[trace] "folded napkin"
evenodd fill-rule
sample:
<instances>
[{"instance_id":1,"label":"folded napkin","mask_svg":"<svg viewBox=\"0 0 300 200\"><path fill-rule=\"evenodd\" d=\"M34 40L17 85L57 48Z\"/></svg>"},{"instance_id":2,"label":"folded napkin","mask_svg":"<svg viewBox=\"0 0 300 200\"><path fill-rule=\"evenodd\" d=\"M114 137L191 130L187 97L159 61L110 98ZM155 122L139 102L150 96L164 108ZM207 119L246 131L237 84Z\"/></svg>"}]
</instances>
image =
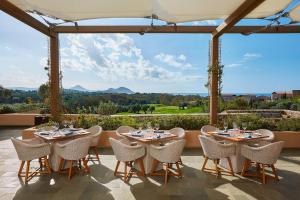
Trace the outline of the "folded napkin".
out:
<instances>
[{"instance_id":1,"label":"folded napkin","mask_svg":"<svg viewBox=\"0 0 300 200\"><path fill-rule=\"evenodd\" d=\"M39 135L47 135L51 134L47 131L43 131L45 132L38 132Z\"/></svg>"}]
</instances>

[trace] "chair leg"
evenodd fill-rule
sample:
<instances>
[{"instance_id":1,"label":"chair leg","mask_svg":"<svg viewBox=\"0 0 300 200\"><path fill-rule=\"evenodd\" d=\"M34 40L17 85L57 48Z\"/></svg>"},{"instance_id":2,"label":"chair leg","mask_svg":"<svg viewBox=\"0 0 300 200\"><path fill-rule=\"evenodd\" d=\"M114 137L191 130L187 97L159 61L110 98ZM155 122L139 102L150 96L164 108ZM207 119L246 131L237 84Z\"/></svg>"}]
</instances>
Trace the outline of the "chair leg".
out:
<instances>
[{"instance_id":1,"label":"chair leg","mask_svg":"<svg viewBox=\"0 0 300 200\"><path fill-rule=\"evenodd\" d=\"M177 161L176 165L177 169L177 172L180 178L182 178L182 172L179 166L179 163Z\"/></svg>"},{"instance_id":2,"label":"chair leg","mask_svg":"<svg viewBox=\"0 0 300 200\"><path fill-rule=\"evenodd\" d=\"M84 167L86 172L89 173L90 173L90 169L87 163L88 163L88 159L84 158L82 158L83 165Z\"/></svg>"},{"instance_id":3,"label":"chair leg","mask_svg":"<svg viewBox=\"0 0 300 200\"><path fill-rule=\"evenodd\" d=\"M214 160L216 173L216 177L218 178L220 174L218 165L218 161L216 160Z\"/></svg>"},{"instance_id":4,"label":"chair leg","mask_svg":"<svg viewBox=\"0 0 300 200\"><path fill-rule=\"evenodd\" d=\"M32 161L27 161L26 166L25 179L25 183L29 182L28 181L28 177L30 166L30 162Z\"/></svg>"},{"instance_id":5,"label":"chair leg","mask_svg":"<svg viewBox=\"0 0 300 200\"><path fill-rule=\"evenodd\" d=\"M94 152L98 161L100 162L100 160L98 152L96 145L95 147L93 147Z\"/></svg>"},{"instance_id":6,"label":"chair leg","mask_svg":"<svg viewBox=\"0 0 300 200\"><path fill-rule=\"evenodd\" d=\"M18 176L20 177L25 163L25 161L21 161L20 168L19 166Z\"/></svg>"},{"instance_id":7,"label":"chair leg","mask_svg":"<svg viewBox=\"0 0 300 200\"><path fill-rule=\"evenodd\" d=\"M231 175L234 176L234 173L231 160L230 157L227 157L227 159L229 164Z\"/></svg>"},{"instance_id":8,"label":"chair leg","mask_svg":"<svg viewBox=\"0 0 300 200\"><path fill-rule=\"evenodd\" d=\"M128 162L125 162L124 173L124 179L125 183L127 180L127 175L128 177L127 172L127 168Z\"/></svg>"},{"instance_id":9,"label":"chair leg","mask_svg":"<svg viewBox=\"0 0 300 200\"><path fill-rule=\"evenodd\" d=\"M73 165L73 160L69 161L71 162L70 169L69 167L69 172L68 179L71 180L72 171Z\"/></svg>"},{"instance_id":10,"label":"chair leg","mask_svg":"<svg viewBox=\"0 0 300 200\"><path fill-rule=\"evenodd\" d=\"M165 185L167 183L168 179L168 175L169 167L167 163L165 173Z\"/></svg>"},{"instance_id":11,"label":"chair leg","mask_svg":"<svg viewBox=\"0 0 300 200\"><path fill-rule=\"evenodd\" d=\"M142 158L139 158L137 161L139 165L141 172L142 176L145 176L145 170L143 160Z\"/></svg>"},{"instance_id":12,"label":"chair leg","mask_svg":"<svg viewBox=\"0 0 300 200\"><path fill-rule=\"evenodd\" d=\"M248 164L249 160L247 159L245 159L243 166L242 172L241 175L244 176L245 176L245 174L248 169Z\"/></svg>"},{"instance_id":13,"label":"chair leg","mask_svg":"<svg viewBox=\"0 0 300 200\"><path fill-rule=\"evenodd\" d=\"M152 174L156 171L158 163L159 163L159 161L155 159L153 159L152 165L151 174Z\"/></svg>"},{"instance_id":14,"label":"chair leg","mask_svg":"<svg viewBox=\"0 0 300 200\"><path fill-rule=\"evenodd\" d=\"M265 170L265 166L266 165L262 164L262 183L265 184L266 184L266 177Z\"/></svg>"},{"instance_id":15,"label":"chair leg","mask_svg":"<svg viewBox=\"0 0 300 200\"><path fill-rule=\"evenodd\" d=\"M273 173L275 177L275 180L279 181L278 175L275 167L273 163L271 166Z\"/></svg>"},{"instance_id":16,"label":"chair leg","mask_svg":"<svg viewBox=\"0 0 300 200\"><path fill-rule=\"evenodd\" d=\"M47 156L43 158L46 160L44 160L45 162L46 167L49 174L51 174L51 170L48 160Z\"/></svg>"},{"instance_id":17,"label":"chair leg","mask_svg":"<svg viewBox=\"0 0 300 200\"><path fill-rule=\"evenodd\" d=\"M202 167L202 171L204 171L206 165L208 160L208 157L205 156L205 159Z\"/></svg>"},{"instance_id":18,"label":"chair leg","mask_svg":"<svg viewBox=\"0 0 300 200\"><path fill-rule=\"evenodd\" d=\"M119 167L120 163L120 160L119 162L118 160L115 168L114 175L115 177L117 175L117 171Z\"/></svg>"},{"instance_id":19,"label":"chair leg","mask_svg":"<svg viewBox=\"0 0 300 200\"><path fill-rule=\"evenodd\" d=\"M181 158L180 156L179 164L182 165L183 165L183 163Z\"/></svg>"}]
</instances>

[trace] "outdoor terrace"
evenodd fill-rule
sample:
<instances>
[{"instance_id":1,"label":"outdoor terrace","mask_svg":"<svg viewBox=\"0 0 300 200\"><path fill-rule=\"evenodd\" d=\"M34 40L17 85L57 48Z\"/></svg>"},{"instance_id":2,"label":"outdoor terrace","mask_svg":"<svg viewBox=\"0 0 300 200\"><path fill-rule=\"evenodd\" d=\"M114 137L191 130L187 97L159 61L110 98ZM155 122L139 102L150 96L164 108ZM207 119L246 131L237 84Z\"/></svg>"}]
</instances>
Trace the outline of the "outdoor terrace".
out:
<instances>
[{"instance_id":1,"label":"outdoor terrace","mask_svg":"<svg viewBox=\"0 0 300 200\"><path fill-rule=\"evenodd\" d=\"M99 149L101 163L89 163L91 170L91 175L84 175L77 174L69 181L67 176L54 173L50 175L36 176L26 185L18 178L17 173L19 165L19 161L10 139L13 136L21 136L21 131L25 128L0 128L0 199L44 199L133 199L235 199L296 199L300 194L299 186L300 184L300 149L284 149L276 165L280 179L278 183L270 179L266 185L262 185L258 179L250 179L238 176L233 177L229 176L224 176L218 179L215 176L200 170L203 163L202 149L186 149L183 153L182 159L184 164L182 168L184 176L182 180L171 177L168 183L164 186L162 177L145 177L131 178L129 182L125 183L119 178L114 176L113 173L116 162L115 158L111 149Z\"/></svg>"}]
</instances>

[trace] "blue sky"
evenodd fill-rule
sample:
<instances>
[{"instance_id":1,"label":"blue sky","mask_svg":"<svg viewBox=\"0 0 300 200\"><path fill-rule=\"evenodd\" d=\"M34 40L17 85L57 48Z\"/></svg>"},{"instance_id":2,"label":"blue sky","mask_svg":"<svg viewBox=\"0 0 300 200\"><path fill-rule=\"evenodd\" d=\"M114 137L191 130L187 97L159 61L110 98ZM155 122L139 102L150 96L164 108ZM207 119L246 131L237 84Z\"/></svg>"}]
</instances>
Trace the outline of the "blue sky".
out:
<instances>
[{"instance_id":1,"label":"blue sky","mask_svg":"<svg viewBox=\"0 0 300 200\"><path fill-rule=\"evenodd\" d=\"M60 36L61 62L63 73L63 87L68 88L75 85L80 85L86 88L98 90L123 86L138 92L160 92L181 93L208 92L204 85L207 80L208 46L210 35L206 34L146 34L142 36L138 34L96 34L90 35L86 34L76 35L64 34ZM227 93L240 92L257 93L296 89L300 89L300 59L299 55L300 49L300 34L255 34L248 36L231 34L222 36L222 62L224 66L223 91ZM0 11L0 84L6 87L18 86L23 87L37 87L48 80L43 67L48 54L48 42L47 37L7 15ZM139 19L107 19L105 20L93 20L81 22L79 24L150 24L149 20ZM240 24L266 24L261 20L243 20ZM208 24L212 25L219 24L221 21L205 21L186 24ZM156 25L162 22L155 22Z\"/></svg>"}]
</instances>

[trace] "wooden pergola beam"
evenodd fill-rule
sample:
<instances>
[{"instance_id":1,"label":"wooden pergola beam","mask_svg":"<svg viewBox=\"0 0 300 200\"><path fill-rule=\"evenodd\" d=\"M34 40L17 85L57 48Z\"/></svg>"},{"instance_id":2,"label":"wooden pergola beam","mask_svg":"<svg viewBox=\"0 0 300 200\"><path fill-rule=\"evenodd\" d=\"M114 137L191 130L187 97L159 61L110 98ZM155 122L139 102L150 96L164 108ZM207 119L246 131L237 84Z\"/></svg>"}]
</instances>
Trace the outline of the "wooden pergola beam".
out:
<instances>
[{"instance_id":1,"label":"wooden pergola beam","mask_svg":"<svg viewBox=\"0 0 300 200\"><path fill-rule=\"evenodd\" d=\"M31 16L21 9L17 7L13 4L6 0L1 0L0 3L0 9L4 12L19 20L35 29L44 34L48 36L50 36L50 29L46 25L42 23L38 20Z\"/></svg>"},{"instance_id":2,"label":"wooden pergola beam","mask_svg":"<svg viewBox=\"0 0 300 200\"><path fill-rule=\"evenodd\" d=\"M239 21L246 16L252 11L265 1L266 0L247 0L239 6L227 19L212 32L213 37L218 37L222 35L227 30L231 28Z\"/></svg>"},{"instance_id":3,"label":"wooden pergola beam","mask_svg":"<svg viewBox=\"0 0 300 200\"><path fill-rule=\"evenodd\" d=\"M60 109L60 94L59 89L60 91L59 72L59 35L58 33L54 33L50 38L50 111L52 116L55 121L59 121Z\"/></svg>"},{"instance_id":4,"label":"wooden pergola beam","mask_svg":"<svg viewBox=\"0 0 300 200\"><path fill-rule=\"evenodd\" d=\"M77 26L79 27L71 26L57 26L52 28L52 31L59 33L146 33L144 34L151 33L204 33L211 34L218 26L175 26L177 27L171 26L153 26L155 27L147 26ZM225 31L225 33L230 34L243 34L250 33L263 34L270 33L274 34L279 33L300 33L300 26L294 25L288 26L278 26L274 27L256 26L235 26Z\"/></svg>"},{"instance_id":5,"label":"wooden pergola beam","mask_svg":"<svg viewBox=\"0 0 300 200\"><path fill-rule=\"evenodd\" d=\"M217 126L218 120L218 100L219 94L218 96L219 90L219 81L218 77L219 71L219 45L219 37L212 37L210 44L210 48L211 62L209 63L210 67L210 72L209 70L210 76L210 124L214 126Z\"/></svg>"}]
</instances>

